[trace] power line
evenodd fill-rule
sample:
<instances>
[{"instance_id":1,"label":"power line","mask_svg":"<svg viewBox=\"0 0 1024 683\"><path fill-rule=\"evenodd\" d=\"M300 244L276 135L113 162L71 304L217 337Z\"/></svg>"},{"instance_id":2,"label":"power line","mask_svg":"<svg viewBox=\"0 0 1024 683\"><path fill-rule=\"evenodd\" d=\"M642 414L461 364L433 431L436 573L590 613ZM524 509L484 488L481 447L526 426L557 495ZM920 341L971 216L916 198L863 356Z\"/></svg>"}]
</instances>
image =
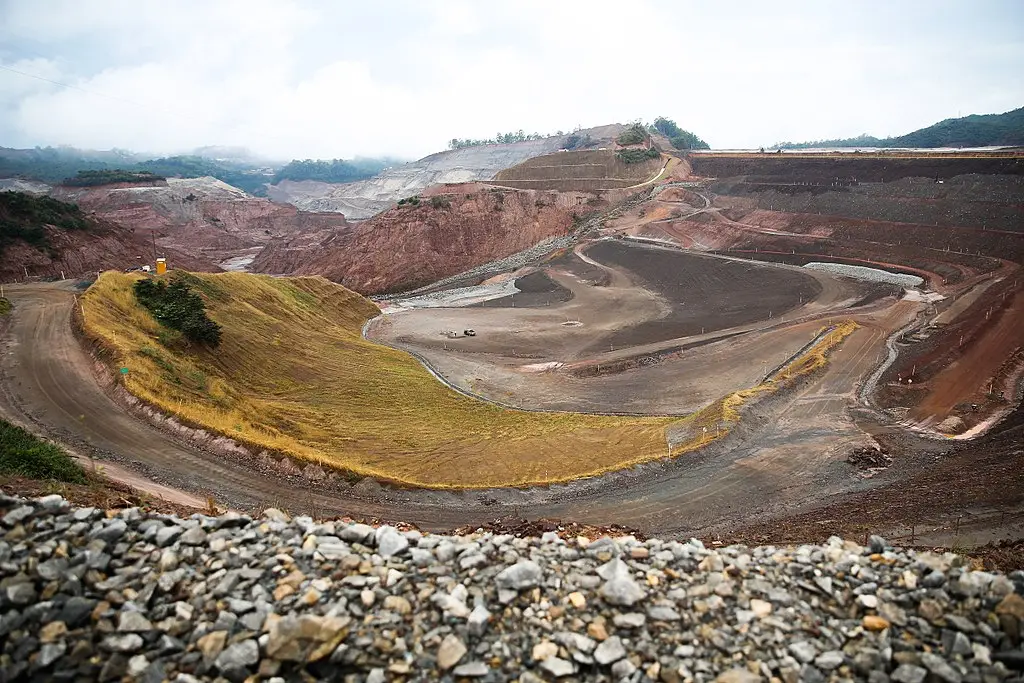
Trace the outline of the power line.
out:
<instances>
[{"instance_id":1,"label":"power line","mask_svg":"<svg viewBox=\"0 0 1024 683\"><path fill-rule=\"evenodd\" d=\"M84 93L117 101L148 109L148 106L138 102L85 89L77 86L64 83L15 69L0 64L0 69L23 76L45 82L65 88L79 91Z\"/></svg>"}]
</instances>

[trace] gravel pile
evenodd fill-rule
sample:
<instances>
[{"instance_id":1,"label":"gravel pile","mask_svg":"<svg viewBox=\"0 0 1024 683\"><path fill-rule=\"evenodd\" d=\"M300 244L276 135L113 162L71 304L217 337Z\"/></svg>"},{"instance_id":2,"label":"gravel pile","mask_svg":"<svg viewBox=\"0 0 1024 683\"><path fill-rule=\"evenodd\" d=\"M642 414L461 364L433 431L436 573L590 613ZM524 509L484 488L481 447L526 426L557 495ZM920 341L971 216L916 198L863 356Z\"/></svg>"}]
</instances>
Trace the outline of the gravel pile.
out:
<instances>
[{"instance_id":1,"label":"gravel pile","mask_svg":"<svg viewBox=\"0 0 1024 683\"><path fill-rule=\"evenodd\" d=\"M802 267L827 272L862 280L898 285L907 288L917 287L925 281L919 276L900 273L895 273L879 269L868 267L834 263L816 262L809 262Z\"/></svg>"},{"instance_id":2,"label":"gravel pile","mask_svg":"<svg viewBox=\"0 0 1024 683\"><path fill-rule=\"evenodd\" d=\"M113 511L71 507L57 495L32 501L0 497L0 676L3 680L274 681L345 680L378 682L405 679L689 681L747 682L853 680L957 683L1020 680L1024 657L1019 641L1024 620L1024 572L1005 575L967 570L961 557L890 549L875 536L867 548L834 538L826 546L705 548L701 543L615 538L520 538L483 533L454 537L295 517L270 509L257 519L237 514L180 518L128 509Z\"/></svg>"}]
</instances>

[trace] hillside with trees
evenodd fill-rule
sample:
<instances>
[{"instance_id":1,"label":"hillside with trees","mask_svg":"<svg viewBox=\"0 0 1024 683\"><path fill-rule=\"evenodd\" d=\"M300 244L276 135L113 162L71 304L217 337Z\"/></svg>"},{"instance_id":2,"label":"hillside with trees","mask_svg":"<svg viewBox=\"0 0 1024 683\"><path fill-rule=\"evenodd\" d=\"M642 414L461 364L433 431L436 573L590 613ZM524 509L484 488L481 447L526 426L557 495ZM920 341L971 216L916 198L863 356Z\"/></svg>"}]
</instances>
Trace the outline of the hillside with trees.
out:
<instances>
[{"instance_id":1,"label":"hillside with trees","mask_svg":"<svg viewBox=\"0 0 1024 683\"><path fill-rule=\"evenodd\" d=\"M356 158L352 160L337 159L327 160L293 160L275 173L271 182L275 184L283 180L301 181L310 180L331 183L343 183L352 182L369 178L379 173L386 168L399 162L393 159L383 158Z\"/></svg>"},{"instance_id":2,"label":"hillside with trees","mask_svg":"<svg viewBox=\"0 0 1024 683\"><path fill-rule=\"evenodd\" d=\"M703 150L710 149L710 145L692 132L680 128L675 121L662 117L658 117L654 121L651 127L652 132L657 132L668 138L672 145L679 150Z\"/></svg>"},{"instance_id":3,"label":"hillside with trees","mask_svg":"<svg viewBox=\"0 0 1024 683\"><path fill-rule=\"evenodd\" d=\"M46 250L50 247L45 229L47 225L69 231L82 231L90 229L90 222L78 206L44 196L37 197L23 192L0 192L0 255L14 242L24 242L36 248Z\"/></svg>"},{"instance_id":4,"label":"hillside with trees","mask_svg":"<svg viewBox=\"0 0 1024 683\"><path fill-rule=\"evenodd\" d=\"M918 148L1008 146L1024 146L1024 107L1001 114L977 115L948 119L901 136L886 138L879 138L865 134L853 138L820 140L800 143L782 142L771 147L782 149L803 149L825 147L895 147Z\"/></svg>"}]
</instances>

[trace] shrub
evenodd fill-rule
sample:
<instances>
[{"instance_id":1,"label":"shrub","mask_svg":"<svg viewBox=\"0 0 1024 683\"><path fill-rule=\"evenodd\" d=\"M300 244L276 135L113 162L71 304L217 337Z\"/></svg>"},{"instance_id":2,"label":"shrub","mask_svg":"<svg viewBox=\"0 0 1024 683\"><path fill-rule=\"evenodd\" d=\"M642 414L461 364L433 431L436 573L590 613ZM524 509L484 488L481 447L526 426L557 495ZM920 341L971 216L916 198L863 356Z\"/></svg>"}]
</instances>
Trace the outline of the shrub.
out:
<instances>
[{"instance_id":1,"label":"shrub","mask_svg":"<svg viewBox=\"0 0 1024 683\"><path fill-rule=\"evenodd\" d=\"M149 311L160 324L180 332L187 340L215 347L219 345L221 338L221 327L206 316L204 302L200 296L192 292L185 279L176 278L169 285L165 282L146 278L136 282L134 288L136 297L140 304Z\"/></svg>"},{"instance_id":2,"label":"shrub","mask_svg":"<svg viewBox=\"0 0 1024 683\"><path fill-rule=\"evenodd\" d=\"M40 440L25 430L0 419L0 473L24 476L36 479L49 479L71 483L86 483L85 472L68 454L58 447Z\"/></svg>"},{"instance_id":3,"label":"shrub","mask_svg":"<svg viewBox=\"0 0 1024 683\"><path fill-rule=\"evenodd\" d=\"M647 149L631 149L621 150L616 153L616 157L621 161L627 164L641 163L649 159L657 158L661 155L654 147Z\"/></svg>"},{"instance_id":4,"label":"shrub","mask_svg":"<svg viewBox=\"0 0 1024 683\"><path fill-rule=\"evenodd\" d=\"M642 126L638 123L633 125L617 137L618 145L631 145L643 143L647 137L647 133Z\"/></svg>"},{"instance_id":5,"label":"shrub","mask_svg":"<svg viewBox=\"0 0 1024 683\"><path fill-rule=\"evenodd\" d=\"M431 206L436 209L447 209L451 208L451 203L448 199L441 196L436 195L431 198Z\"/></svg>"}]
</instances>

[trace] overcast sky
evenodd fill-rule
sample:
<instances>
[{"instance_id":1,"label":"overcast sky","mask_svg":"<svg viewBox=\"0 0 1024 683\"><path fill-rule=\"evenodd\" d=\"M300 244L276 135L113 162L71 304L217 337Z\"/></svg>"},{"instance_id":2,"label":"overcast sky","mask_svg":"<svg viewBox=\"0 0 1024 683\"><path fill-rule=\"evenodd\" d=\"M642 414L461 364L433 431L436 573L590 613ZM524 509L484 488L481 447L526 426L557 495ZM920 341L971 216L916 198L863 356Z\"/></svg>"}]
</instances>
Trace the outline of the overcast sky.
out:
<instances>
[{"instance_id":1,"label":"overcast sky","mask_svg":"<svg viewBox=\"0 0 1024 683\"><path fill-rule=\"evenodd\" d=\"M376 0L369 2L262 0L89 0L0 0L0 146L68 145L171 153L206 145L240 145L277 159L396 155L412 159L444 148L451 137L488 137L505 130L549 132L666 115L718 148L762 146L783 140L901 134L959 114L1004 112L1024 105L1024 2L1018 0L804 2L640 0L622 2L549 0L502 2L463 0Z\"/></svg>"}]
</instances>

